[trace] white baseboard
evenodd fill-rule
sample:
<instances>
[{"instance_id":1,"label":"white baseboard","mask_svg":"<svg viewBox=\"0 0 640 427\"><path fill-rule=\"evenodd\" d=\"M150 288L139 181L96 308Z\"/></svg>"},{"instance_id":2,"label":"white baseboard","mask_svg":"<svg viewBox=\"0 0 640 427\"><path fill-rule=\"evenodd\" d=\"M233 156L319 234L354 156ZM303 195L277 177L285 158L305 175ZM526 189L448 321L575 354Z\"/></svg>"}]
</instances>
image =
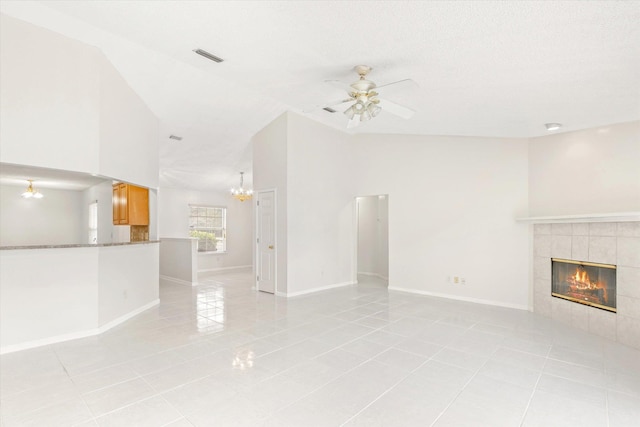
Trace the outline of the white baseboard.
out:
<instances>
[{"instance_id":1,"label":"white baseboard","mask_svg":"<svg viewBox=\"0 0 640 427\"><path fill-rule=\"evenodd\" d=\"M357 275L362 275L375 277L379 278L383 280L387 280L388 282L388 277L380 275L380 274L372 272L358 272Z\"/></svg>"},{"instance_id":2,"label":"white baseboard","mask_svg":"<svg viewBox=\"0 0 640 427\"><path fill-rule=\"evenodd\" d=\"M344 282L323 286L314 288L307 290L296 292L280 293L276 293L277 296L294 297L314 293L322 291L356 284L356 282L348 281L349 282Z\"/></svg>"},{"instance_id":3,"label":"white baseboard","mask_svg":"<svg viewBox=\"0 0 640 427\"><path fill-rule=\"evenodd\" d=\"M97 328L65 334L55 336L26 342L18 344L5 346L0 348L0 354L6 354L43 346L87 337L101 334L150 308L159 304L160 300L157 299L105 324Z\"/></svg>"},{"instance_id":4,"label":"white baseboard","mask_svg":"<svg viewBox=\"0 0 640 427\"><path fill-rule=\"evenodd\" d=\"M151 308L159 304L161 300L156 299L134 310L104 324L97 329L97 333L99 334L103 333L112 328Z\"/></svg>"},{"instance_id":5,"label":"white baseboard","mask_svg":"<svg viewBox=\"0 0 640 427\"><path fill-rule=\"evenodd\" d=\"M198 282L192 282L172 277L171 276L159 275L160 279L176 283L178 284L190 286L194 286L198 285Z\"/></svg>"},{"instance_id":6,"label":"white baseboard","mask_svg":"<svg viewBox=\"0 0 640 427\"><path fill-rule=\"evenodd\" d=\"M419 290L404 288L389 286L389 290L429 296L437 297L455 300L475 303L516 309L528 311L528 305L513 304L490 300L480 299L475 298L452 295Z\"/></svg>"},{"instance_id":7,"label":"white baseboard","mask_svg":"<svg viewBox=\"0 0 640 427\"><path fill-rule=\"evenodd\" d=\"M214 272L226 271L228 270L245 269L250 268L253 266L251 265L242 265L240 266L223 267L219 268L207 269L198 270L198 274Z\"/></svg>"}]
</instances>

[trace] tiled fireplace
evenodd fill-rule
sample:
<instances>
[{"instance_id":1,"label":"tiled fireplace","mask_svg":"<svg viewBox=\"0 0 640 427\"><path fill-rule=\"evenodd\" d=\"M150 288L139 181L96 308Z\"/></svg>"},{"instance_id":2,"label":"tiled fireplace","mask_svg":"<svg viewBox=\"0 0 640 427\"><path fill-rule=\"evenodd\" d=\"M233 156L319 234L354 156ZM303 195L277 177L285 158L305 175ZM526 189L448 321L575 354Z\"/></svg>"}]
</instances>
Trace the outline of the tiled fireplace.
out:
<instances>
[{"instance_id":1,"label":"tiled fireplace","mask_svg":"<svg viewBox=\"0 0 640 427\"><path fill-rule=\"evenodd\" d=\"M533 264L534 286L534 312L617 341L635 348L640 348L640 222L596 222L590 223L534 224Z\"/></svg>"}]
</instances>

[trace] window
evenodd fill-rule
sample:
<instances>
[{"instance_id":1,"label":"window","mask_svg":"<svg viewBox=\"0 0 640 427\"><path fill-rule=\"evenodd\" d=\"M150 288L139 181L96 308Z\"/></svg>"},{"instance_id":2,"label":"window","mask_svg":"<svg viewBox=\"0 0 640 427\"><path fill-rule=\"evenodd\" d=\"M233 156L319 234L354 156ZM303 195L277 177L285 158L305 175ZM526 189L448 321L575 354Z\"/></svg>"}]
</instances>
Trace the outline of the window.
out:
<instances>
[{"instance_id":1,"label":"window","mask_svg":"<svg viewBox=\"0 0 640 427\"><path fill-rule=\"evenodd\" d=\"M98 235L98 203L99 202L95 201L89 204L88 227L88 244L96 244Z\"/></svg>"},{"instance_id":2,"label":"window","mask_svg":"<svg viewBox=\"0 0 640 427\"><path fill-rule=\"evenodd\" d=\"M226 252L226 208L190 205L189 228L189 236L194 237L198 239L198 252Z\"/></svg>"}]
</instances>

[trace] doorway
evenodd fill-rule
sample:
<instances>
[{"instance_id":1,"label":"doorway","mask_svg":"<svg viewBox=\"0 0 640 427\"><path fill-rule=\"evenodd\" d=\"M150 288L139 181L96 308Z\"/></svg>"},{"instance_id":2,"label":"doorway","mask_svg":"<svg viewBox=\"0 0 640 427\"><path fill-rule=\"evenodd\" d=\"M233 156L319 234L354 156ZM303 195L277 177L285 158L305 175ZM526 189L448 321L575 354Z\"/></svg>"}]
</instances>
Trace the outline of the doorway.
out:
<instances>
[{"instance_id":1,"label":"doorway","mask_svg":"<svg viewBox=\"0 0 640 427\"><path fill-rule=\"evenodd\" d=\"M375 287L388 287L389 254L388 245L388 195L376 195L374 196L364 196L356 198L357 237L356 252L356 262L357 284Z\"/></svg>"},{"instance_id":2,"label":"doorway","mask_svg":"<svg viewBox=\"0 0 640 427\"><path fill-rule=\"evenodd\" d=\"M256 288L260 291L274 294L277 290L277 277L276 262L277 258L276 235L276 194L275 190L262 191L257 192L256 203Z\"/></svg>"}]
</instances>

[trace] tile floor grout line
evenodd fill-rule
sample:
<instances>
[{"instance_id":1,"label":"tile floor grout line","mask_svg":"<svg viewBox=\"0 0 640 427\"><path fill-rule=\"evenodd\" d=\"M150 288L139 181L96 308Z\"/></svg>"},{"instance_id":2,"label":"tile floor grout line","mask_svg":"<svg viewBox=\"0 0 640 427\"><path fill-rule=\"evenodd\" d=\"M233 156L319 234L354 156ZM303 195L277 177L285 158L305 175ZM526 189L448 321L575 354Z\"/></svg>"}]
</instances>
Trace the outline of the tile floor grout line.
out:
<instances>
[{"instance_id":1,"label":"tile floor grout line","mask_svg":"<svg viewBox=\"0 0 640 427\"><path fill-rule=\"evenodd\" d=\"M461 388L456 394L455 396L449 403L440 413L430 425L430 427L433 427L442 416L457 399L462 393L466 388L471 381L476 378L480 371L491 359L489 356L486 361L476 370L472 376ZM497 350L497 349L492 353L492 357Z\"/></svg>"},{"instance_id":2,"label":"tile floor grout line","mask_svg":"<svg viewBox=\"0 0 640 427\"><path fill-rule=\"evenodd\" d=\"M525 408L519 425L522 426L534 396L537 390L538 385L544 373L544 370L549 360L549 354L551 353L552 345L548 350L545 362L541 369L537 379Z\"/></svg>"},{"instance_id":3,"label":"tile floor grout line","mask_svg":"<svg viewBox=\"0 0 640 427\"><path fill-rule=\"evenodd\" d=\"M433 359L436 355L444 350L444 346L442 348L420 364L412 370L408 371L406 375L404 376L398 381L391 386L359 411L339 426L341 427L343 426L356 417L381 398L395 388L401 383L408 378L416 371ZM386 366L392 366L391 364ZM384 363L383 361L379 363Z\"/></svg>"}]
</instances>

